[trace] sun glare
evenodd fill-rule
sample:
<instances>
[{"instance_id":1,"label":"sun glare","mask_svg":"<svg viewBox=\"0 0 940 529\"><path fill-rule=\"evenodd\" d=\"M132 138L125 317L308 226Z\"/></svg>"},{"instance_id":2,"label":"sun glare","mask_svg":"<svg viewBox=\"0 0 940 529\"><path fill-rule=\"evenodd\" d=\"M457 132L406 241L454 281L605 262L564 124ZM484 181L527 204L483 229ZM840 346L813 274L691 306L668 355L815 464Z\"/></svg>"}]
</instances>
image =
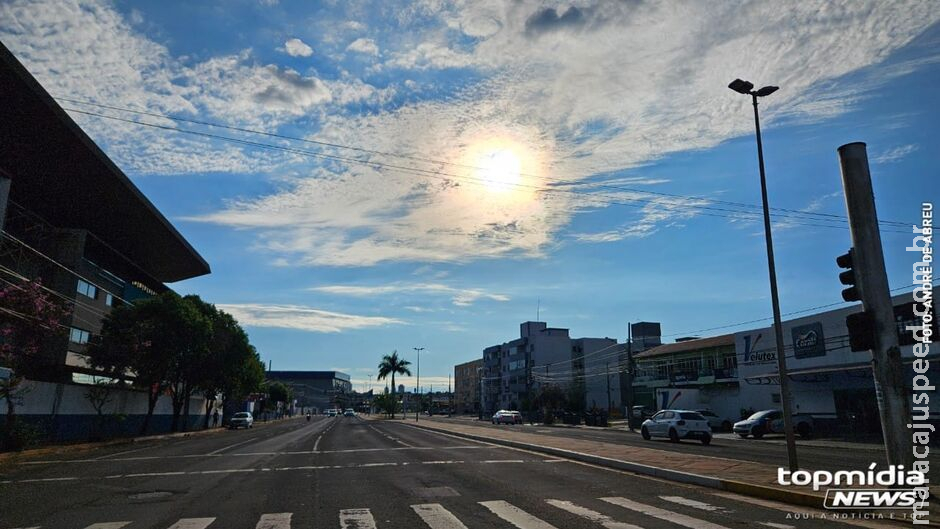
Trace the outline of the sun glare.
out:
<instances>
[{"instance_id":1,"label":"sun glare","mask_svg":"<svg viewBox=\"0 0 940 529\"><path fill-rule=\"evenodd\" d=\"M498 149L483 153L478 164L478 176L484 183L489 190L503 192L512 190L520 182L521 168L521 160L511 149Z\"/></svg>"}]
</instances>

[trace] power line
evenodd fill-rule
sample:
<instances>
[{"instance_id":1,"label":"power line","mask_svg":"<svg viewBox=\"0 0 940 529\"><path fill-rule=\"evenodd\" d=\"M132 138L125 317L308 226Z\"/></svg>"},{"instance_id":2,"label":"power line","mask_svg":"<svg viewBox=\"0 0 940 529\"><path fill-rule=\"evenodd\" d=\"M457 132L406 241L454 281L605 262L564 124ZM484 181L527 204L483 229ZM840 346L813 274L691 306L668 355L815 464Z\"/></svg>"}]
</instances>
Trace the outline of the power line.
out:
<instances>
[{"instance_id":1,"label":"power line","mask_svg":"<svg viewBox=\"0 0 940 529\"><path fill-rule=\"evenodd\" d=\"M57 100L97 107L110 110L166 119L183 123L187 123L292 141L301 142L320 146L404 159L437 165L442 165L482 171L488 170L482 167L454 162L360 147L350 145L311 139L228 125L219 123L180 117L167 114L128 108L66 97L56 96ZM699 196L652 191L604 183L579 180L562 180L529 173L519 172L520 176L541 179L554 185L565 186L586 186L687 200L703 200L708 202L752 209L762 209L761 205L732 201L720 200ZM770 210L796 214L802 217L821 217L817 220L834 219L839 222L847 222L847 218L842 215L775 207ZM908 227L911 223L882 220L880 224ZM72 109L65 109L94 116L118 119L111 116ZM135 123L144 124L131 120L127 120Z\"/></svg>"},{"instance_id":2,"label":"power line","mask_svg":"<svg viewBox=\"0 0 940 529\"><path fill-rule=\"evenodd\" d=\"M667 210L684 208L695 210L701 215L741 220L759 220L760 212L735 209L731 209L691 203L671 204L662 200L633 197L619 197L602 194L528 184L499 182L489 179L449 173L439 170L432 170L361 159L230 137L206 132L184 129L71 108L63 108L71 112L184 134L202 137L264 149L276 150L293 154L366 166L375 169L385 169L449 181L454 180L473 183L493 184L528 189L544 193L561 193L586 197L604 204L640 207L632 202L655 205ZM797 219L788 221L794 225L843 229L845 220L840 218L808 218L805 211L797 214L781 213L770 214L772 218ZM674 195L675 198L683 200L698 200L712 202L708 199ZM909 233L904 231L881 229L888 233ZM732 214L707 213L701 210L722 212ZM837 222L841 224L821 224L817 222ZM798 222L798 220L811 220L816 222ZM635 193L645 193L641 189Z\"/></svg>"}]
</instances>

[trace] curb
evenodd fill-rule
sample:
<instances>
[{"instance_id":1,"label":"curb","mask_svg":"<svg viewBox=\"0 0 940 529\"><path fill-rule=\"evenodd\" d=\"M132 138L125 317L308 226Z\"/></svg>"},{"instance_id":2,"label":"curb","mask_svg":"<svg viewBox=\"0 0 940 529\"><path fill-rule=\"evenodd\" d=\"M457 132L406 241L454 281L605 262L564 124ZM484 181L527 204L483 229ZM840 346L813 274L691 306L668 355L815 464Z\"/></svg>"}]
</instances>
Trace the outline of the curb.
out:
<instances>
[{"instance_id":1,"label":"curb","mask_svg":"<svg viewBox=\"0 0 940 529\"><path fill-rule=\"evenodd\" d=\"M553 455L577 461L683 483L701 486L784 503L817 508L821 508L824 500L822 496L733 480L729 480L620 460L558 448L522 442L506 440L436 428L429 426L413 424L409 426L473 440Z\"/></svg>"}]
</instances>

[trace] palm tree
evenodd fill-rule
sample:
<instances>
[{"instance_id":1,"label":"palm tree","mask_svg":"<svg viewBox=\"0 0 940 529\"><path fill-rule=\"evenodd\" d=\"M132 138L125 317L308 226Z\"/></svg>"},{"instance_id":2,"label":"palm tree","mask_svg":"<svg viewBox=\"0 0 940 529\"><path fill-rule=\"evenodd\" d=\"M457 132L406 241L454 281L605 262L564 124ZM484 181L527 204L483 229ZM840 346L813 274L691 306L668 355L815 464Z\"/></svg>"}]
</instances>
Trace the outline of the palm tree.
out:
<instances>
[{"instance_id":1,"label":"palm tree","mask_svg":"<svg viewBox=\"0 0 940 529\"><path fill-rule=\"evenodd\" d=\"M395 374L411 376L411 371L407 368L412 364L409 361L399 358L396 350L390 355L384 355L378 366L378 373L377 380L383 380L391 375L392 419L396 418L394 413L396 404L395 397Z\"/></svg>"}]
</instances>

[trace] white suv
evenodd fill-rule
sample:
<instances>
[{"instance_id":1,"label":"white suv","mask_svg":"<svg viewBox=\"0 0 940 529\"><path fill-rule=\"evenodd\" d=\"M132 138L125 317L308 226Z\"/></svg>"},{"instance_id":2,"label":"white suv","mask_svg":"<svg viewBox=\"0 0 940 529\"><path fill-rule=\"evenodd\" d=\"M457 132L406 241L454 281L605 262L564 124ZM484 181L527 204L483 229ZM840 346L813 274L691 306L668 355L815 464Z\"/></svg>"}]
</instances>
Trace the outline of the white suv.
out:
<instances>
[{"instance_id":1,"label":"white suv","mask_svg":"<svg viewBox=\"0 0 940 529\"><path fill-rule=\"evenodd\" d=\"M641 429L641 433L644 439L648 440L654 437L667 437L673 442L678 442L682 439L699 439L703 445L707 445L711 442L712 436L711 429L706 418L696 411L684 410L662 410L643 422Z\"/></svg>"}]
</instances>

